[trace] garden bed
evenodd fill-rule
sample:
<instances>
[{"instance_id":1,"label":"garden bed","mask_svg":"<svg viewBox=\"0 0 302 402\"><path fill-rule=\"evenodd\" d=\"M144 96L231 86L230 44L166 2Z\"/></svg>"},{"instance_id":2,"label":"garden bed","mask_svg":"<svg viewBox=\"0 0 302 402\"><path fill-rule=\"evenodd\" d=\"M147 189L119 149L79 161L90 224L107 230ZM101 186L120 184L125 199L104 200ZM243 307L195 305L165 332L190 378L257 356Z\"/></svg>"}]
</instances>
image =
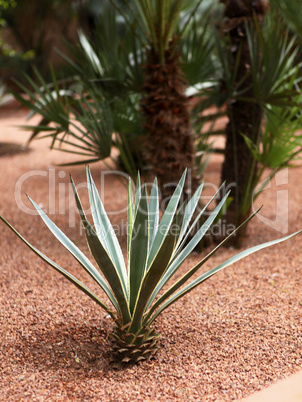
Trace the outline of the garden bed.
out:
<instances>
[{"instance_id":1,"label":"garden bed","mask_svg":"<svg viewBox=\"0 0 302 402\"><path fill-rule=\"evenodd\" d=\"M112 326L111 320L88 298L57 273L43 263L1 223L0 240L1 247L0 264L0 384L2 400L76 400L133 401L178 400L227 401L243 398L299 370L302 366L302 293L302 268L301 236L251 256L215 276L172 306L156 322L155 327L161 334L161 348L152 361L118 371L111 366L108 337ZM0 214L6 218L32 243L45 254L97 291L96 286L46 228L38 217L29 214L31 209L25 193L50 212L50 217L82 250L87 251L69 187L69 172L77 184L86 182L84 167L61 167L56 165L72 159L68 154L48 150L49 140L39 140L31 144L31 152L0 157L0 185L1 193ZM278 231L285 231L287 224L290 233L302 228L301 210L302 192L302 167L289 170L287 181L274 182L258 199L257 205L265 204L260 215L273 223L277 216ZM0 142L24 144L28 136L14 126L24 124L27 111L0 110ZM116 176L105 174L105 206L109 212L123 210L127 201L126 188ZM258 218L253 218L243 245L244 249L285 235L273 229ZM218 185L221 157L213 157L209 165L205 181ZM206 268L211 268L233 255L235 250L223 249L209 261ZM106 169L103 163L91 165L91 171L97 185L101 186L101 175ZM114 226L122 231L126 216L125 211L111 216ZM201 255L193 254L185 264L195 264ZM122 232L120 239L125 252L126 239ZM85 199L85 191L81 188L80 195Z\"/></svg>"}]
</instances>

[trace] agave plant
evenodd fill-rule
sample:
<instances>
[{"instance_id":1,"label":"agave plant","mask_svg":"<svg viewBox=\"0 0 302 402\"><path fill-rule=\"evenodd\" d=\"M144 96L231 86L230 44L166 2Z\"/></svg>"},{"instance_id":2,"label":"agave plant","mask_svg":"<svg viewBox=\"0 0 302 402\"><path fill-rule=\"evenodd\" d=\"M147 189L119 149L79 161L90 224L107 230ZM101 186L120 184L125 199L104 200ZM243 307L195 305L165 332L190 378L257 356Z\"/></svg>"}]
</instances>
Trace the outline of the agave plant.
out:
<instances>
[{"instance_id":1,"label":"agave plant","mask_svg":"<svg viewBox=\"0 0 302 402\"><path fill-rule=\"evenodd\" d=\"M1 218L19 237L27 245L41 258L85 293L110 315L115 323L111 338L113 359L119 363L137 362L150 359L159 348L159 335L151 326L155 319L173 303L219 271L233 263L254 252L290 238L293 234L283 238L256 246L240 253L191 281L188 281L218 249L220 244L183 275L169 286L165 286L174 276L184 261L208 230L228 197L227 193L193 238L188 236L205 210L200 211L195 220L191 222L200 197L203 185L201 184L189 201L179 206L185 180L186 172L182 176L176 189L160 221L159 218L159 200L157 179L155 179L148 199L146 185L141 186L139 175L134 198L130 179L128 190L128 218L127 265L125 264L122 251L98 193L88 167L87 169L88 190L94 226L86 218L74 182L71 180L77 206L85 232L89 248L98 268L93 265L90 261L78 248L46 215L33 200L29 199L47 226L58 240L60 241L107 295L111 305L104 302L84 284L50 259L25 240L2 216Z\"/></svg>"}]
</instances>

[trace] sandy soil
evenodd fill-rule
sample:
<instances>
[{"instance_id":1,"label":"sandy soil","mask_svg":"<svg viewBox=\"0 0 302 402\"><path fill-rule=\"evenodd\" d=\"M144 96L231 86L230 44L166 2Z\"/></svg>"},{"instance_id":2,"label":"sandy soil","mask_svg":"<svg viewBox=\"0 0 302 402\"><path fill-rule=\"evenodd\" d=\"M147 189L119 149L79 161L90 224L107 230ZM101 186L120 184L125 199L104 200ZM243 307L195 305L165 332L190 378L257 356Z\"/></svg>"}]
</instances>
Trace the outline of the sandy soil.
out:
<instances>
[{"instance_id":1,"label":"sandy soil","mask_svg":"<svg viewBox=\"0 0 302 402\"><path fill-rule=\"evenodd\" d=\"M1 223L0 240L0 379L1 399L7 401L27 400L38 401L85 400L100 401L131 401L135 400L156 401L227 401L239 399L297 371L302 367L302 318L301 236L249 257L217 275L169 308L156 322L156 328L161 334L161 348L153 361L122 370L113 369L110 362L108 337L113 323L93 302L35 256L5 225ZM1 191L0 214L7 218L30 242L97 292L96 287L77 264L52 236L37 216L33 216L31 207L23 194L27 193L48 212L57 225L87 253L86 245L69 191L69 172L77 184L86 182L84 167L60 168L57 164L72 160L68 154L48 150L49 140L33 142L29 153L0 157L0 187ZM283 236L281 232L293 232L301 228L302 168L295 168L279 179L258 198L257 204L265 204L261 214L266 223L257 218L250 223L248 236L244 241L243 248ZM13 126L24 124L26 110L14 112L8 109L0 109L0 142L15 142L23 145L29 136ZM105 204L110 212L122 210L126 203L126 189L116 176L106 175ZM210 164L205 178L208 183L218 184L221 159L217 157ZM213 267L235 253L233 249L224 249L210 260L206 268ZM91 166L96 183L101 187L101 178L107 168L101 163ZM122 230L126 214L122 212L110 216L113 223ZM196 263L200 256L195 254L188 259L181 271ZM87 205L84 188L79 191ZM125 251L126 239L122 234L121 242Z\"/></svg>"}]
</instances>

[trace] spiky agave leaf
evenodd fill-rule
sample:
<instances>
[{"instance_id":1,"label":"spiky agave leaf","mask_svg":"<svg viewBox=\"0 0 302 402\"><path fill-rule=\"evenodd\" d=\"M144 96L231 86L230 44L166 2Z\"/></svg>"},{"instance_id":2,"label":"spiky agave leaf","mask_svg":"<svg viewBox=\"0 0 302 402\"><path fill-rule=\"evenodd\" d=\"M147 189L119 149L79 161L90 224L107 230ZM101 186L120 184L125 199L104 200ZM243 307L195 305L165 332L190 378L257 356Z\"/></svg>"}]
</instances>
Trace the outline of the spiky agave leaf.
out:
<instances>
[{"instance_id":1,"label":"spiky agave leaf","mask_svg":"<svg viewBox=\"0 0 302 402\"><path fill-rule=\"evenodd\" d=\"M181 297L224 268L252 253L290 238L300 232L245 250L191 281L190 279L209 259L227 239L215 248L199 262L173 283L173 278L179 268L216 219L229 194L222 199L213 212L188 242L188 234L197 224L204 210L200 211L197 217L193 218L202 190L201 184L190 201L179 206L186 175L185 171L160 221L159 216L159 197L156 178L153 184L149 201L147 195L147 189L145 185L141 189L139 174L134 198L130 180L128 190L128 232L127 251L128 267L124 261L122 251L98 193L89 169L87 168L88 191L94 225L90 224L84 212L74 183L72 182L76 202L85 231L87 242L98 268L93 265L88 259L46 215L34 201L30 200L44 222L54 235L65 247L96 282L107 296L113 307L109 307L99 297L80 281L47 257L29 243L2 217L3 222L19 236L21 240L41 258L64 276L103 308L113 319L115 324L111 336L112 352L113 360L122 363L138 362L152 358L159 347L159 335L150 325L164 310ZM172 280L169 288L160 295L164 286Z\"/></svg>"}]
</instances>

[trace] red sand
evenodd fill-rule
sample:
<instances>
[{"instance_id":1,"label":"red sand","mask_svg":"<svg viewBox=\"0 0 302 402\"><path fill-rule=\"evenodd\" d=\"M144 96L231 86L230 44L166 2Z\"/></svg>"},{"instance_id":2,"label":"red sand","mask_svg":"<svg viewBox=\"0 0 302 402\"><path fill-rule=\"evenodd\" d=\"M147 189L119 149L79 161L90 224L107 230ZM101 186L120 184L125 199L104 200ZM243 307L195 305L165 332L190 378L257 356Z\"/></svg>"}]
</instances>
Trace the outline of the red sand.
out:
<instances>
[{"instance_id":1,"label":"red sand","mask_svg":"<svg viewBox=\"0 0 302 402\"><path fill-rule=\"evenodd\" d=\"M113 323L91 300L34 255L5 225L1 223L0 242L1 246L0 265L0 379L1 399L9 401L25 400L40 401L80 400L111 401L175 401L229 401L245 397L299 370L302 365L302 315L301 236L251 256L220 273L179 301L158 318L154 327L162 334L160 351L151 362L122 370L114 370L109 363L110 355L108 337ZM77 184L85 182L85 167L60 168L54 165L72 160L70 155L48 150L49 140L32 142L30 153L0 157L1 174L0 179L1 196L0 211L30 242L97 292L96 286L45 227L39 218L21 211L19 207L31 208L23 193L28 193L36 202L52 212L51 217L72 240L88 255L86 244L76 215L76 228L67 226L70 216L63 203L69 204L68 181L70 172ZM276 223L278 229L285 229L288 218L288 233L302 228L301 209L302 168L295 168L288 172L288 183L278 182L260 196L257 205L264 203L262 215L271 221L275 220L277 206L281 206ZM24 124L26 111L13 112L9 109L0 109L0 140L24 144L29 135L12 126ZM117 178L106 176L105 206L111 211L119 210L126 205L126 190ZM255 218L249 225L249 236L244 240L243 249L283 235ZM204 180L218 184L221 159L214 157ZM211 268L234 254L234 250L224 249L209 261L206 268ZM100 174L106 167L99 163L91 166L95 181L100 184ZM121 225L127 214L123 213L112 216L113 224ZM188 260L181 271L196 262L201 256L194 254ZM123 236L120 240L125 251L126 240ZM74 211L73 200L70 209Z\"/></svg>"}]
</instances>

